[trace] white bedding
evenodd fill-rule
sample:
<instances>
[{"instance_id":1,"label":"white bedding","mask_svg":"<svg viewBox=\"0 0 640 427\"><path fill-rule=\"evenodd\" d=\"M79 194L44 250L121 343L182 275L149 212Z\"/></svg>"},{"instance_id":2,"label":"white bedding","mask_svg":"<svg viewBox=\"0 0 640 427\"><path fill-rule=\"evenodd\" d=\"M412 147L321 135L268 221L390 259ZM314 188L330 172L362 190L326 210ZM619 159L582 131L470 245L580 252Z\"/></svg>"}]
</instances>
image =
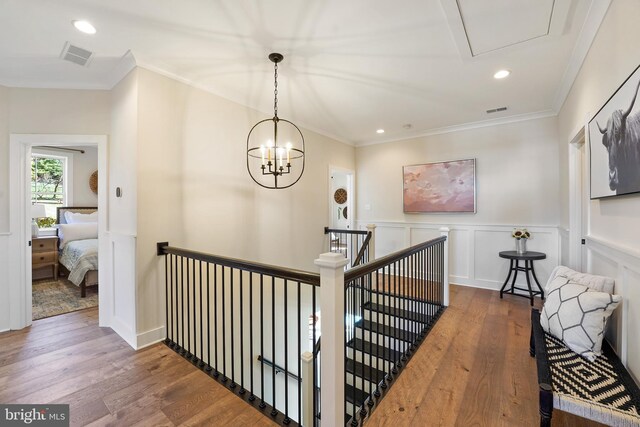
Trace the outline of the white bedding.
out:
<instances>
[{"instance_id":1,"label":"white bedding","mask_svg":"<svg viewBox=\"0 0 640 427\"><path fill-rule=\"evenodd\" d=\"M79 287L86 273L91 270L98 270L98 239L85 239L68 242L61 251L59 260L70 272L68 279L73 283Z\"/></svg>"}]
</instances>

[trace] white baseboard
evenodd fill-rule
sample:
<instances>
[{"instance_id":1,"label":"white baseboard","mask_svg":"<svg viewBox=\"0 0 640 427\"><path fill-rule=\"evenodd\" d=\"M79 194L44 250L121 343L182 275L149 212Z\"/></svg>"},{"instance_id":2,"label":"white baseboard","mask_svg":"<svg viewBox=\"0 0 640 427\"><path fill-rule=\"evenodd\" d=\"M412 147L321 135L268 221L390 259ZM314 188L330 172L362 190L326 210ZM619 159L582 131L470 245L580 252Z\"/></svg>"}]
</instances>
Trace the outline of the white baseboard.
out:
<instances>
[{"instance_id":1,"label":"white baseboard","mask_svg":"<svg viewBox=\"0 0 640 427\"><path fill-rule=\"evenodd\" d=\"M141 349L157 343L165 339L166 335L164 326L162 326L142 333L137 335L137 340L136 351Z\"/></svg>"}]
</instances>

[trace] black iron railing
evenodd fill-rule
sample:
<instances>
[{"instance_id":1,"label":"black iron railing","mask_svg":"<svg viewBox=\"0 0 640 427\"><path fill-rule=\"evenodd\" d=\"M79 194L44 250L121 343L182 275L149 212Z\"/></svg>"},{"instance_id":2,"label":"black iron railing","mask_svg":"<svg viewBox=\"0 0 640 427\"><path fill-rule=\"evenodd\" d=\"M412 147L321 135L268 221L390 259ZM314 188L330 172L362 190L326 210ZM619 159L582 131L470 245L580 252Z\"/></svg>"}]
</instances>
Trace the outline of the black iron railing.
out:
<instances>
[{"instance_id":1,"label":"black iron railing","mask_svg":"<svg viewBox=\"0 0 640 427\"><path fill-rule=\"evenodd\" d=\"M360 425L389 387L444 310L444 291L445 281L444 254L446 237L440 237L345 271L345 413L352 426Z\"/></svg>"},{"instance_id":2,"label":"black iron railing","mask_svg":"<svg viewBox=\"0 0 640 427\"><path fill-rule=\"evenodd\" d=\"M301 425L303 401L301 358L303 352L313 353L313 366L317 366L317 352L313 351L318 339L316 327L319 304L318 292L320 279L318 274L282 268L172 247L165 243L158 243L158 255L165 255L166 344L257 409L271 416L276 422L286 425ZM314 395L320 392L317 369L313 369L312 388ZM317 424L318 398L314 396L312 425Z\"/></svg>"},{"instance_id":3,"label":"black iron railing","mask_svg":"<svg viewBox=\"0 0 640 427\"><path fill-rule=\"evenodd\" d=\"M331 229L325 226L324 233L329 236L329 252L342 253L349 261L348 267L352 268L358 265L363 264L368 262L370 258L370 242L372 234L370 231L358 230L349 230Z\"/></svg>"}]
</instances>

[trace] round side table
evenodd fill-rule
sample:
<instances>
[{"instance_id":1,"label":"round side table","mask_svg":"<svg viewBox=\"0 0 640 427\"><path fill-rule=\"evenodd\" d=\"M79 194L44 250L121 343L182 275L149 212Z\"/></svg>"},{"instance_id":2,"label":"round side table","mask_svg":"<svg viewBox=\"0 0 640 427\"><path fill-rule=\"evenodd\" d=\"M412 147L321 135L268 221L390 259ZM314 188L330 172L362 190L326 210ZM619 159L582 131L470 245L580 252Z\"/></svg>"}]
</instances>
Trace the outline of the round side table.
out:
<instances>
[{"instance_id":1,"label":"round side table","mask_svg":"<svg viewBox=\"0 0 640 427\"><path fill-rule=\"evenodd\" d=\"M533 263L534 260L541 260L546 258L546 254L540 252L528 251L523 253L519 253L515 251L503 251L499 253L500 258L510 259L510 266L508 275L500 291L500 298L503 298L503 293L508 292L514 295L529 298L533 307L534 296L539 295L544 301L544 292L535 274ZM528 289L515 286L517 275L520 271L525 273L526 280ZM536 285L539 290L533 290L531 284L529 272L531 272ZM513 273L513 277L510 288L505 290L506 287ZM529 294L514 293L515 289L526 292ZM519 261L524 261L524 267L520 266Z\"/></svg>"}]
</instances>

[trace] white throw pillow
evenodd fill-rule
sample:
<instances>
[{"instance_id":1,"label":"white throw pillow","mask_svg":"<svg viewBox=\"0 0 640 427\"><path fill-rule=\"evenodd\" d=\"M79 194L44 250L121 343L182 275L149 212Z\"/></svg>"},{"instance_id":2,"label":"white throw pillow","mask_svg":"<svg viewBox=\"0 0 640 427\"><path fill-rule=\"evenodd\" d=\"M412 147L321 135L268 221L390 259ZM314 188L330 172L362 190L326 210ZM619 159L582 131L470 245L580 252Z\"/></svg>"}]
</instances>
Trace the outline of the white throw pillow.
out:
<instances>
[{"instance_id":1,"label":"white throw pillow","mask_svg":"<svg viewBox=\"0 0 640 427\"><path fill-rule=\"evenodd\" d=\"M89 239L96 239L98 236L98 225L95 221L91 223L63 224L58 225L58 235L60 242L60 249L63 249L70 241Z\"/></svg>"},{"instance_id":2,"label":"white throw pillow","mask_svg":"<svg viewBox=\"0 0 640 427\"><path fill-rule=\"evenodd\" d=\"M589 288L592 290L613 294L614 290L615 280L609 277L583 273L576 271L565 266L557 266L552 272L549 280L545 288L545 292L548 292L548 288L551 283L556 277L560 276L565 278L572 282L580 284Z\"/></svg>"},{"instance_id":3,"label":"white throw pillow","mask_svg":"<svg viewBox=\"0 0 640 427\"><path fill-rule=\"evenodd\" d=\"M548 294L540 318L541 325L545 331L563 341L568 348L590 361L594 361L601 353L602 343L607 320L623 298L620 296L592 290L586 286L573 282L565 277L557 276L547 285Z\"/></svg>"},{"instance_id":4,"label":"white throw pillow","mask_svg":"<svg viewBox=\"0 0 640 427\"><path fill-rule=\"evenodd\" d=\"M67 224L87 223L92 222L98 222L98 212L96 211L90 214L76 213L68 211L64 215Z\"/></svg>"}]
</instances>

